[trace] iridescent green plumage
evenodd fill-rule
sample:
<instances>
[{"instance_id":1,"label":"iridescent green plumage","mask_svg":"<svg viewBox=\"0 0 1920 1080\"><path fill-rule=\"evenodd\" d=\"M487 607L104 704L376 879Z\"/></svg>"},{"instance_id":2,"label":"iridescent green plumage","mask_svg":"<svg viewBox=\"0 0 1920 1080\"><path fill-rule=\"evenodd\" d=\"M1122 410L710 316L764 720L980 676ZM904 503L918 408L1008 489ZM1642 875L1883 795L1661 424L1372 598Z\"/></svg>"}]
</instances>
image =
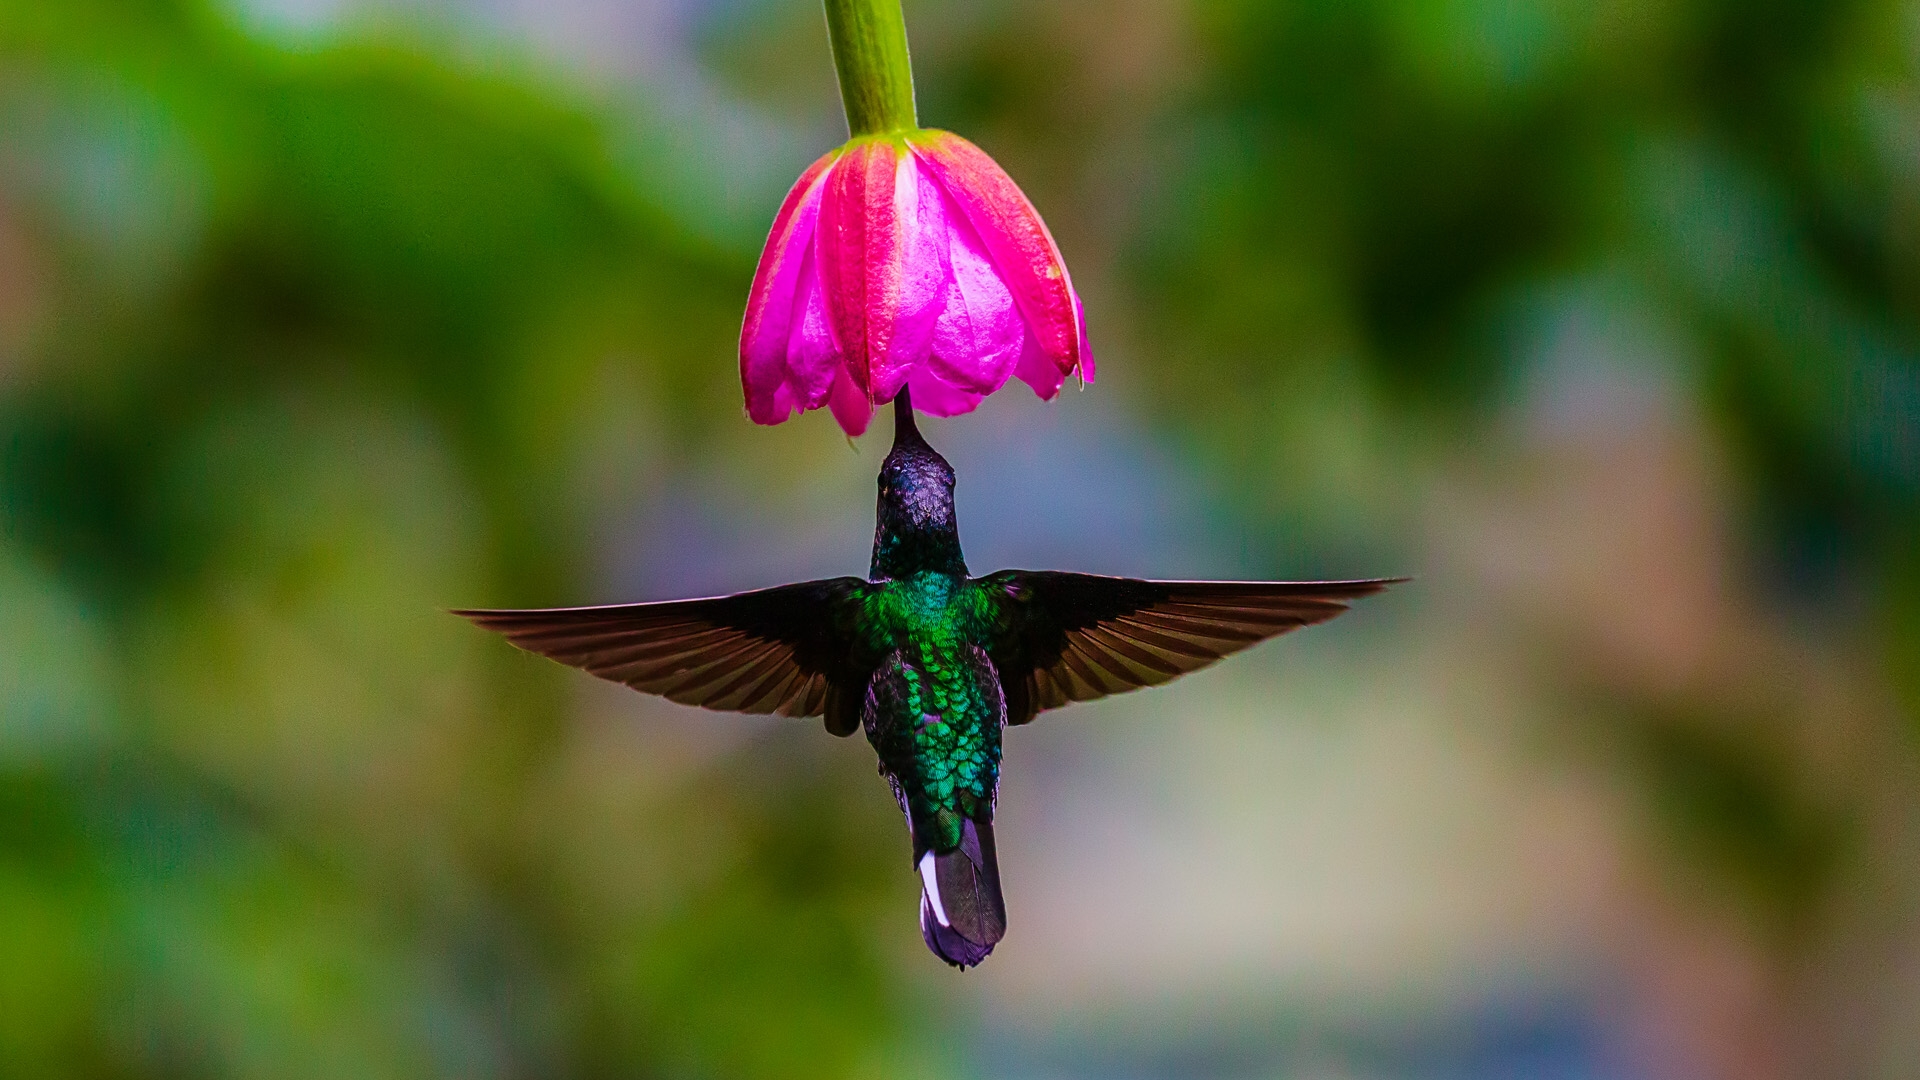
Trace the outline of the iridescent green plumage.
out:
<instances>
[{"instance_id":1,"label":"iridescent green plumage","mask_svg":"<svg viewBox=\"0 0 1920 1080\"><path fill-rule=\"evenodd\" d=\"M1270 636L1336 616L1350 600L1379 590L1391 582L1160 582L1060 572L1010 570L972 579L961 554L953 503L954 470L918 435L904 389L896 400L895 444L881 470L873 560L868 579L832 578L716 598L574 609L460 612L525 648L671 700L715 709L821 718L836 736L864 729L908 821L914 864L922 879L921 926L928 948L957 967L980 963L1006 928L992 825L1005 726L1028 723L1039 711L1167 681Z\"/></svg>"},{"instance_id":2,"label":"iridescent green plumage","mask_svg":"<svg viewBox=\"0 0 1920 1080\"><path fill-rule=\"evenodd\" d=\"M991 630L995 614L986 591L978 583L934 571L879 583L863 600L863 621L875 652L885 656L878 677L883 680L866 723L867 733L918 834L925 833L934 851L951 849L960 843L962 817L990 820L1000 765L1004 701L991 661L979 644Z\"/></svg>"}]
</instances>

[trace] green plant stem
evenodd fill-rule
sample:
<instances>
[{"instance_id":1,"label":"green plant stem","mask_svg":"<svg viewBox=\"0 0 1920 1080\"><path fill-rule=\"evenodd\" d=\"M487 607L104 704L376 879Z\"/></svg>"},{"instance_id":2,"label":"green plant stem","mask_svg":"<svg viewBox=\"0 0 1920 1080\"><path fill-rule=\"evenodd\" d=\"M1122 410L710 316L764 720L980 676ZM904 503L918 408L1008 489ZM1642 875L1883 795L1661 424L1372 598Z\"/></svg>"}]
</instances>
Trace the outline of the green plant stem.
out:
<instances>
[{"instance_id":1,"label":"green plant stem","mask_svg":"<svg viewBox=\"0 0 1920 1080\"><path fill-rule=\"evenodd\" d=\"M916 128L917 120L907 40L900 0L823 0L832 50L850 133L855 137Z\"/></svg>"}]
</instances>

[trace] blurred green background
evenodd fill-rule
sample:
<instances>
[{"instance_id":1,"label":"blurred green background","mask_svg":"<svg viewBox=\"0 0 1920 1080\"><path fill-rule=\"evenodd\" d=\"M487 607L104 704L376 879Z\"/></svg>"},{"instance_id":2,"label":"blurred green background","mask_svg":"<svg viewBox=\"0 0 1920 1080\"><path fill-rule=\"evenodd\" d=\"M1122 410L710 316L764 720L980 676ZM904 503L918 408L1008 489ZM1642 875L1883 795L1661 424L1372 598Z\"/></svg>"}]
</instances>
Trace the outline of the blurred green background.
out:
<instances>
[{"instance_id":1,"label":"blurred green background","mask_svg":"<svg viewBox=\"0 0 1920 1080\"><path fill-rule=\"evenodd\" d=\"M1085 293L1101 381L1045 406L1018 388L928 432L956 463L970 563L1181 576L1417 574L1413 586L1168 689L1060 712L1010 734L1000 819L1012 932L984 969L956 976L923 952L903 830L866 747L803 724L707 714L655 702L515 653L443 609L670 598L864 570L882 431L852 449L823 414L763 430L743 418L732 345L759 241L790 178L844 134L819 10L811 0L5 0L0 3L0 1076L137 1077L1903 1077L1920 1073L1920 5L1884 0L1065 0L907 3L924 123L958 129L999 157L1048 217Z\"/></svg>"}]
</instances>

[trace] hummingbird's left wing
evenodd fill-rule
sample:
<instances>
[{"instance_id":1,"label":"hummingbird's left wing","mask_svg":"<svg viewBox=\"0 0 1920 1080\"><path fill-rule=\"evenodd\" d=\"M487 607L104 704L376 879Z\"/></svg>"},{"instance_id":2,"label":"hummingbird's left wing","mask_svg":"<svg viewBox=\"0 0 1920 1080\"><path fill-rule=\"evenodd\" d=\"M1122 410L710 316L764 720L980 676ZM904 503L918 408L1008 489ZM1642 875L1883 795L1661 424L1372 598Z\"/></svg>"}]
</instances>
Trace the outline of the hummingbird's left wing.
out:
<instances>
[{"instance_id":1,"label":"hummingbird's left wing","mask_svg":"<svg viewBox=\"0 0 1920 1080\"><path fill-rule=\"evenodd\" d=\"M1404 579L1309 582L1222 582L1154 581L1073 573L1010 570L981 580L1001 596L1001 629L989 652L1002 680L1009 724L1026 723L1043 710L1166 682L1272 636L1332 618L1347 609L1349 601L1372 594Z\"/></svg>"},{"instance_id":2,"label":"hummingbird's left wing","mask_svg":"<svg viewBox=\"0 0 1920 1080\"><path fill-rule=\"evenodd\" d=\"M590 607L519 610L463 610L452 612L502 634L516 646L647 693L708 709L800 717L825 715L828 729L843 736L857 729L859 704L871 667L861 663L854 628L866 582L852 576L801 583L713 598Z\"/></svg>"}]
</instances>

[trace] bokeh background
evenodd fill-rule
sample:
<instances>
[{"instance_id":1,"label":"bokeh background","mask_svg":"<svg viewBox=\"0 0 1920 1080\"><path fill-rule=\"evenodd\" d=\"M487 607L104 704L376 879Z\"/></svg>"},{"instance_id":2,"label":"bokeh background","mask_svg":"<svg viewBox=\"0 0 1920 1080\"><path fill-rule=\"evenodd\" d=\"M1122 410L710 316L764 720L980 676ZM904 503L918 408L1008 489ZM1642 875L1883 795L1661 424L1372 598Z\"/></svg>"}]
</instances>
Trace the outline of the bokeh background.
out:
<instances>
[{"instance_id":1,"label":"bokeh background","mask_svg":"<svg viewBox=\"0 0 1920 1080\"><path fill-rule=\"evenodd\" d=\"M731 349L759 241L790 178L844 135L819 7L811 0L7 0L0 4L0 1076L37 1078L1771 1078L1920 1076L1920 4L1890 0L910 0L922 120L972 136L1015 174L1052 224L1085 295L1101 378L1046 405L1014 386L975 415L926 426L957 467L971 564L1180 576L1418 576L1352 614L1161 690L1056 712L1010 735L999 821L1012 931L983 969L955 975L923 950L903 829L866 746L803 723L707 714L652 701L517 653L442 610L690 596L864 570L884 427L852 448L823 414L764 430L744 420Z\"/></svg>"}]
</instances>

